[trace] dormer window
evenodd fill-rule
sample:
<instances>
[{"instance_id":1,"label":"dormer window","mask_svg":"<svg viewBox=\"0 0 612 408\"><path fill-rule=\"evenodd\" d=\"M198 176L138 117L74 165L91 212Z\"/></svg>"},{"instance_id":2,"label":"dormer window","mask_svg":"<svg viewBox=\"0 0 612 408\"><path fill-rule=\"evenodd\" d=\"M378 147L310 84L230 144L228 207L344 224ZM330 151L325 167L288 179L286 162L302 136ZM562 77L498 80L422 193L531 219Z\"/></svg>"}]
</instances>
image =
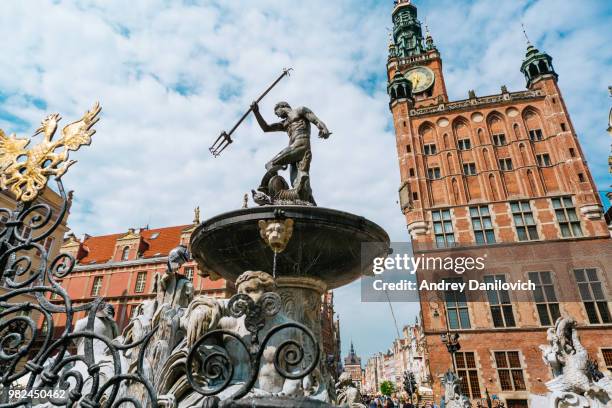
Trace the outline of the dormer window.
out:
<instances>
[{"instance_id":1,"label":"dormer window","mask_svg":"<svg viewBox=\"0 0 612 408\"><path fill-rule=\"evenodd\" d=\"M125 246L122 251L122 253L121 260L124 261L128 260L129 256L129 246Z\"/></svg>"}]
</instances>

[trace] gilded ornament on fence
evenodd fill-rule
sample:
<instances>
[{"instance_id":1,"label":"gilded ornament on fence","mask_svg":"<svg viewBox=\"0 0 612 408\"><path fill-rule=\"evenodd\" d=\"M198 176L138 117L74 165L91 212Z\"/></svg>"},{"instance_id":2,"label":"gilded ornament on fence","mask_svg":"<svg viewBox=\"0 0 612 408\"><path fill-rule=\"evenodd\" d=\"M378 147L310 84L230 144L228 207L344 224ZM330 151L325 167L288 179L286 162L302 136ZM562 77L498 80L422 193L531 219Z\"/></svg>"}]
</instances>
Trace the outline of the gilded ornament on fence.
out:
<instances>
[{"instance_id":1,"label":"gilded ornament on fence","mask_svg":"<svg viewBox=\"0 0 612 408\"><path fill-rule=\"evenodd\" d=\"M28 138L19 138L14 134L7 136L0 128L0 188L9 190L15 195L17 200L27 202L33 201L45 187L50 176L55 176L58 180L76 160L69 160L69 151L75 151L84 145L90 145L92 135L96 132L92 127L99 119L98 115L101 110L99 103L95 103L91 110L86 112L81 119L69 124L62 129L62 136L54 141L53 138L62 117L58 114L52 114L45 118L32 137ZM28 149L31 138L39 134L45 135L43 141Z\"/></svg>"}]
</instances>

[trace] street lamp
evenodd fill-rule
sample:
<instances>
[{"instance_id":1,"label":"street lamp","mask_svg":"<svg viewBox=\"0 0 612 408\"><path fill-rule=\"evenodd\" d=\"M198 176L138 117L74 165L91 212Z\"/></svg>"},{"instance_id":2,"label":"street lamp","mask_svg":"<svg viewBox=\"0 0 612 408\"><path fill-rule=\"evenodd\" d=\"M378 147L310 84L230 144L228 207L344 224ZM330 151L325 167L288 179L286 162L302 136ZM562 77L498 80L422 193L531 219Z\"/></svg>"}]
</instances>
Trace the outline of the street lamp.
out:
<instances>
[{"instance_id":1,"label":"street lamp","mask_svg":"<svg viewBox=\"0 0 612 408\"><path fill-rule=\"evenodd\" d=\"M453 370L453 372L455 367L454 360L455 362L454 355L461 347L459 343L459 337L460 337L459 333L447 331L446 333L441 334L441 339L443 343L446 346L448 351L451 355Z\"/></svg>"}]
</instances>

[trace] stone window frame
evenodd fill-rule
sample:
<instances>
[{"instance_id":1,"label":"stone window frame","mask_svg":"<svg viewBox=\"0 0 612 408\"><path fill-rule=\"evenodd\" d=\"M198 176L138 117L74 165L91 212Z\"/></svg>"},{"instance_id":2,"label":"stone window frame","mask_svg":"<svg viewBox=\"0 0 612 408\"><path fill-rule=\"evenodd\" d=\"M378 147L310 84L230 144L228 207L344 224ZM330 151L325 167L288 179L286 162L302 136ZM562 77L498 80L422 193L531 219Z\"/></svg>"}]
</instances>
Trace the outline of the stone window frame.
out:
<instances>
[{"instance_id":1,"label":"stone window frame","mask_svg":"<svg viewBox=\"0 0 612 408\"><path fill-rule=\"evenodd\" d=\"M458 376L462 378L460 385L462 393L470 399L478 399L482 398L482 387L480 383L480 375L478 367L478 353L475 351L465 351L464 350L453 353L453 365ZM473 367L468 367L467 353L473 355ZM464 367L459 367L457 356L458 355L462 357ZM477 394L474 390L474 384L478 387ZM462 372L466 374L461 375ZM467 390L465 389L467 384Z\"/></svg>"},{"instance_id":2,"label":"stone window frame","mask_svg":"<svg viewBox=\"0 0 612 408\"><path fill-rule=\"evenodd\" d=\"M502 158L498 158L498 164L501 171L511 171L514 169L513 166L512 158L510 157L506 157Z\"/></svg>"},{"instance_id":3,"label":"stone window frame","mask_svg":"<svg viewBox=\"0 0 612 408\"><path fill-rule=\"evenodd\" d=\"M466 330L472 328L467 296L465 292L453 291L447 290L443 292L444 296L444 304L447 327L452 330ZM463 277L447 277L442 280L446 282L463 282ZM451 309L456 317L456 326L453 326L449 317ZM453 297L449 302L449 297ZM466 323L463 322L467 319Z\"/></svg>"},{"instance_id":4,"label":"stone window frame","mask_svg":"<svg viewBox=\"0 0 612 408\"><path fill-rule=\"evenodd\" d=\"M522 353L520 349L511 349L507 350L491 350L496 373L501 392L520 392L527 391L529 387L527 383L525 371L526 367L524 363ZM504 388L502 382L502 376L500 375L500 371L508 371L511 388ZM513 372L520 372L521 378L524 388L519 388L517 389ZM509 353L516 353L517 355L518 366L512 366L509 355ZM500 354L503 353L505 362L508 365L505 367L500 367L498 363L498 354Z\"/></svg>"},{"instance_id":5,"label":"stone window frame","mask_svg":"<svg viewBox=\"0 0 612 408\"><path fill-rule=\"evenodd\" d=\"M544 140L544 138L543 133L541 128L537 128L533 129L528 129L528 134L530 141L535 142Z\"/></svg>"},{"instance_id":6,"label":"stone window frame","mask_svg":"<svg viewBox=\"0 0 612 408\"><path fill-rule=\"evenodd\" d=\"M558 317L562 316L561 307L561 303L558 298L556 288L556 275L553 271L543 270L538 271L527 271L527 279L533 282L536 286L536 291L538 287L542 287L542 297L538 297L536 292L532 291L533 301L536 308L537 317L539 322L542 327L552 327L555 323ZM550 278L550 283L543 281L540 274L548 274ZM542 312L546 312L546 317L550 323L548 324L543 323ZM537 283L532 280L534 273L539 278ZM548 291L543 286L549 287ZM550 299L553 295L555 299Z\"/></svg>"},{"instance_id":7,"label":"stone window frame","mask_svg":"<svg viewBox=\"0 0 612 408\"><path fill-rule=\"evenodd\" d=\"M576 281L577 287L588 321L588 325L594 325L611 324L612 320L605 282L600 277L599 268L595 267L573 267L572 270L574 278ZM582 271L586 280L580 280L577 271ZM588 271L594 271L594 280ZM598 286L592 284L599 284L599 290L593 288Z\"/></svg>"},{"instance_id":8,"label":"stone window frame","mask_svg":"<svg viewBox=\"0 0 612 408\"><path fill-rule=\"evenodd\" d=\"M510 294L508 290L498 290L485 290L494 328L506 328L517 327L515 315L514 316L513 304L510 299ZM487 283L493 283L497 280L504 282L506 282L506 274L488 274L483 276L483 280ZM502 325L497 325L495 315L497 314L494 309L498 310L498 314L501 319Z\"/></svg>"},{"instance_id":9,"label":"stone window frame","mask_svg":"<svg viewBox=\"0 0 612 408\"><path fill-rule=\"evenodd\" d=\"M477 174L476 162L466 162L468 163L463 163L463 174L466 176L473 176Z\"/></svg>"},{"instance_id":10,"label":"stone window frame","mask_svg":"<svg viewBox=\"0 0 612 408\"><path fill-rule=\"evenodd\" d=\"M130 247L126 245L122 249L121 257L120 259L121 261L125 261L129 260L129 253Z\"/></svg>"},{"instance_id":11,"label":"stone window frame","mask_svg":"<svg viewBox=\"0 0 612 408\"><path fill-rule=\"evenodd\" d=\"M437 147L435 143L429 143L423 145L423 149L424 155L430 156L428 155L434 155L438 153L437 151Z\"/></svg>"},{"instance_id":12,"label":"stone window frame","mask_svg":"<svg viewBox=\"0 0 612 408\"><path fill-rule=\"evenodd\" d=\"M470 218L474 235L475 243L484 245L496 243L495 230L492 219L492 215L488 205L477 205L469 207ZM478 242L477 233L481 233L483 238L483 242ZM476 227L475 221L480 222L480 228ZM489 226L485 225L488 218ZM492 239L490 239L489 234L492 234ZM483 210L487 210L485 214Z\"/></svg>"},{"instance_id":13,"label":"stone window frame","mask_svg":"<svg viewBox=\"0 0 612 408\"><path fill-rule=\"evenodd\" d=\"M493 146L503 146L508 144L505 133L496 133L491 136Z\"/></svg>"},{"instance_id":14,"label":"stone window frame","mask_svg":"<svg viewBox=\"0 0 612 408\"><path fill-rule=\"evenodd\" d=\"M136 280L134 288L134 292L137 293L143 293L146 286L147 272L148 271L139 271L136 276Z\"/></svg>"},{"instance_id":15,"label":"stone window frame","mask_svg":"<svg viewBox=\"0 0 612 408\"><path fill-rule=\"evenodd\" d=\"M436 245L437 248L445 248L454 247L456 244L452 214L450 207L445 209L439 209L430 211L433 232ZM441 236L444 244L442 247L438 241ZM450 225L450 231L446 228ZM439 230L437 230L437 226L441 226ZM436 220L436 214L438 218Z\"/></svg>"},{"instance_id":16,"label":"stone window frame","mask_svg":"<svg viewBox=\"0 0 612 408\"><path fill-rule=\"evenodd\" d=\"M441 178L441 170L439 166L435 167L428 167L427 171L428 177L428 178L432 180L436 180Z\"/></svg>"},{"instance_id":17,"label":"stone window frame","mask_svg":"<svg viewBox=\"0 0 612 408\"><path fill-rule=\"evenodd\" d=\"M612 346L608 347L600 347L600 349L602 360L604 364L605 369L611 374L612 374Z\"/></svg>"},{"instance_id":18,"label":"stone window frame","mask_svg":"<svg viewBox=\"0 0 612 408\"><path fill-rule=\"evenodd\" d=\"M91 298L99 295L102 288L103 282L103 276L94 276L90 293Z\"/></svg>"},{"instance_id":19,"label":"stone window frame","mask_svg":"<svg viewBox=\"0 0 612 408\"><path fill-rule=\"evenodd\" d=\"M580 218L577 212L572 196L566 195L567 196L562 196L550 198L550 203L555 215L561 238L569 238L582 237L584 236ZM556 202L560 203L557 207ZM567 231L569 235L564 232Z\"/></svg>"},{"instance_id":20,"label":"stone window frame","mask_svg":"<svg viewBox=\"0 0 612 408\"><path fill-rule=\"evenodd\" d=\"M512 222L516 233L518 241L522 242L535 241L540 241L540 234L537 227L537 221L532 208L530 200L514 200L508 202L510 208L510 212L512 216ZM521 225L518 225L516 219L519 215L521 218ZM524 233L525 239L521 239L521 234L518 232L522 230ZM514 204L519 206L518 211L513 208ZM529 208L527 211L524 207L525 203ZM535 233L535 238L533 237Z\"/></svg>"},{"instance_id":21,"label":"stone window frame","mask_svg":"<svg viewBox=\"0 0 612 408\"><path fill-rule=\"evenodd\" d=\"M550 158L550 154L546 152L542 153L540 153L536 155L536 160L537 162L539 167L550 167L552 166L552 162Z\"/></svg>"},{"instance_id":22,"label":"stone window frame","mask_svg":"<svg viewBox=\"0 0 612 408\"><path fill-rule=\"evenodd\" d=\"M186 266L184 269L184 274L187 279L189 279L189 281L193 283L193 280L195 272L195 268L192 266Z\"/></svg>"},{"instance_id":23,"label":"stone window frame","mask_svg":"<svg viewBox=\"0 0 612 408\"><path fill-rule=\"evenodd\" d=\"M457 149L462 151L469 150L472 148L470 138L465 138L457 140Z\"/></svg>"}]
</instances>

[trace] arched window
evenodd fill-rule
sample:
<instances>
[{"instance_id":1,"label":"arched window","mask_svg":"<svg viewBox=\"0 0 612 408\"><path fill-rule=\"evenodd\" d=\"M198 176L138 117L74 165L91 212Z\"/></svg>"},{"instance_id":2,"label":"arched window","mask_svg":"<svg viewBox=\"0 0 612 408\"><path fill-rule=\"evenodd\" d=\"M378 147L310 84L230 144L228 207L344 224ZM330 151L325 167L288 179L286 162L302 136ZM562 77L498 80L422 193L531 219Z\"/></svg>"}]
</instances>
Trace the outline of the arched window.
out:
<instances>
[{"instance_id":1,"label":"arched window","mask_svg":"<svg viewBox=\"0 0 612 408\"><path fill-rule=\"evenodd\" d=\"M482 128L479 128L477 131L478 142L479 144L483 144L485 143L484 138L484 134Z\"/></svg>"},{"instance_id":2,"label":"arched window","mask_svg":"<svg viewBox=\"0 0 612 408\"><path fill-rule=\"evenodd\" d=\"M520 132L518 124L515 123L513 126L515 136L516 140L519 140L520 138Z\"/></svg>"},{"instance_id":3,"label":"arched window","mask_svg":"<svg viewBox=\"0 0 612 408\"><path fill-rule=\"evenodd\" d=\"M445 133L443 136L444 148L447 149L449 148L449 141L448 134Z\"/></svg>"},{"instance_id":4,"label":"arched window","mask_svg":"<svg viewBox=\"0 0 612 408\"><path fill-rule=\"evenodd\" d=\"M523 114L523 118L529 137L531 141L540 141L544 139L542 122L537 112L530 108L527 108Z\"/></svg>"},{"instance_id":5,"label":"arched window","mask_svg":"<svg viewBox=\"0 0 612 408\"><path fill-rule=\"evenodd\" d=\"M528 165L526 149L524 144L520 142L519 147L523 167Z\"/></svg>"},{"instance_id":6,"label":"arched window","mask_svg":"<svg viewBox=\"0 0 612 408\"><path fill-rule=\"evenodd\" d=\"M499 195L497 190L496 185L495 179L493 174L490 174L489 177L489 182L493 198L493 200L499 200Z\"/></svg>"},{"instance_id":7,"label":"arched window","mask_svg":"<svg viewBox=\"0 0 612 408\"><path fill-rule=\"evenodd\" d=\"M122 251L121 261L122 259L123 261L128 260L129 256L129 246L125 246Z\"/></svg>"},{"instance_id":8,"label":"arched window","mask_svg":"<svg viewBox=\"0 0 612 408\"><path fill-rule=\"evenodd\" d=\"M448 153L447 156L447 163L449 174L454 174L454 169L452 161L452 157L451 153Z\"/></svg>"},{"instance_id":9,"label":"arched window","mask_svg":"<svg viewBox=\"0 0 612 408\"><path fill-rule=\"evenodd\" d=\"M489 153L487 149L485 149L487 148L483 149L483 153L485 166L485 170L487 170L491 169L491 166L489 158Z\"/></svg>"},{"instance_id":10,"label":"arched window","mask_svg":"<svg viewBox=\"0 0 612 408\"><path fill-rule=\"evenodd\" d=\"M530 170L527 171L527 176L529 184L529 189L530 189L529 193L532 197L533 196L537 195L537 191L535 179L532 171Z\"/></svg>"},{"instance_id":11,"label":"arched window","mask_svg":"<svg viewBox=\"0 0 612 408\"><path fill-rule=\"evenodd\" d=\"M457 181L454 177L452 180L452 187L455 204L459 204L460 200L460 197L459 190Z\"/></svg>"}]
</instances>

